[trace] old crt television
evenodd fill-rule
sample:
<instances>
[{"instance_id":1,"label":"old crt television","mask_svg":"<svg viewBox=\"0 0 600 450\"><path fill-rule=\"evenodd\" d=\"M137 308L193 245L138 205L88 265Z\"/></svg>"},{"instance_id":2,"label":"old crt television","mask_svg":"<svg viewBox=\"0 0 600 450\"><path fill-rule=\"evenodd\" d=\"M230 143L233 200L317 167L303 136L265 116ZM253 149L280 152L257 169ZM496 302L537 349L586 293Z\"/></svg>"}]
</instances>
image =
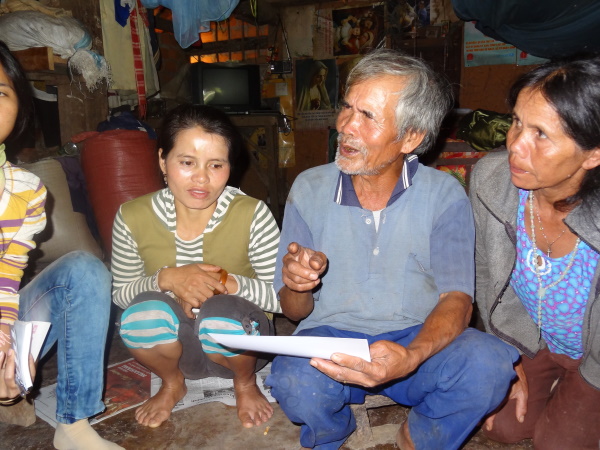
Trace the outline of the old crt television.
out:
<instances>
[{"instance_id":1,"label":"old crt television","mask_svg":"<svg viewBox=\"0 0 600 450\"><path fill-rule=\"evenodd\" d=\"M251 111L261 109L261 96L260 69L259 65L229 63L205 63L199 62L191 65L191 85L192 103L210 105L230 113L247 113Z\"/></svg>"}]
</instances>

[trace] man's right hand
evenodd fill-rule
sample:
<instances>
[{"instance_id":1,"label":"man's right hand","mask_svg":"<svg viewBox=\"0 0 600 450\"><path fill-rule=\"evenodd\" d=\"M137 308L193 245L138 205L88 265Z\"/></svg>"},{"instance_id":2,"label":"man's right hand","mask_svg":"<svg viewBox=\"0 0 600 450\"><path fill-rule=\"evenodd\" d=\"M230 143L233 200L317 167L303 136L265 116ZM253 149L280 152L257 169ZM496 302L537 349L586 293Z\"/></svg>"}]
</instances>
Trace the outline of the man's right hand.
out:
<instances>
[{"instance_id":1,"label":"man's right hand","mask_svg":"<svg viewBox=\"0 0 600 450\"><path fill-rule=\"evenodd\" d=\"M318 285L321 281L320 277L327 267L327 258L324 253L300 246L297 242L292 242L287 246L288 253L283 257L282 282L290 289L297 292L306 292L310 291Z\"/></svg>"}]
</instances>

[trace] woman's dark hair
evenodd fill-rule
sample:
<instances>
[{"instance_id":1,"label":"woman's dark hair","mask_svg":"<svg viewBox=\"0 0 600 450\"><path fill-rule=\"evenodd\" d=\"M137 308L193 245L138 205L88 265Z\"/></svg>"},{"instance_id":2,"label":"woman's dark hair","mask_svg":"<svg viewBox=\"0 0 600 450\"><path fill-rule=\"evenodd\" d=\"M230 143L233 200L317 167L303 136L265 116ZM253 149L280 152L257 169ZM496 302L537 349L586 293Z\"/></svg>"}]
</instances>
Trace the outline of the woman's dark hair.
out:
<instances>
[{"instance_id":1,"label":"woman's dark hair","mask_svg":"<svg viewBox=\"0 0 600 450\"><path fill-rule=\"evenodd\" d=\"M27 129L33 113L33 100L31 94L31 87L22 68L18 62L10 52L8 48L4 42L0 41L0 64L7 76L12 82L18 101L18 112L13 130L7 138L8 142L15 140Z\"/></svg>"},{"instance_id":2,"label":"woman's dark hair","mask_svg":"<svg viewBox=\"0 0 600 450\"><path fill-rule=\"evenodd\" d=\"M521 76L510 89L508 99L509 106L512 110L516 104L518 96L523 89L530 89L540 92L548 103L554 108L558 115L564 132L584 151L590 151L600 147L600 56L590 56L557 60L544 64ZM578 192L572 196L556 202L554 206L560 210L569 210L576 204L581 202L585 204L600 197L600 167L596 167L586 173Z\"/></svg>"},{"instance_id":3,"label":"woman's dark hair","mask_svg":"<svg viewBox=\"0 0 600 450\"><path fill-rule=\"evenodd\" d=\"M168 155L173 148L177 137L179 133L188 129L196 127L200 127L209 134L215 134L222 137L226 141L228 148L228 158L232 171L239 161L242 150L242 138L237 128L233 124L227 114L213 107L204 105L182 104L172 109L167 115L163 123L158 141L158 147L162 149L162 158L166 159Z\"/></svg>"}]
</instances>

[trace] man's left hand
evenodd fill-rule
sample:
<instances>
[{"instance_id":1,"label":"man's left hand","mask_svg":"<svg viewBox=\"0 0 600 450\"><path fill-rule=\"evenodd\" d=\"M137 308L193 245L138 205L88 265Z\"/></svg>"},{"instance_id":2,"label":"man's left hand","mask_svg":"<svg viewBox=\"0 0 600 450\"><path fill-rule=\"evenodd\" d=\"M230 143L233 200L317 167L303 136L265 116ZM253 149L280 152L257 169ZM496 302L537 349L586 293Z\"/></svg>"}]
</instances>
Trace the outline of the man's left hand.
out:
<instances>
[{"instance_id":1,"label":"man's left hand","mask_svg":"<svg viewBox=\"0 0 600 450\"><path fill-rule=\"evenodd\" d=\"M319 358L311 358L311 365L338 382L359 385L365 387L374 387L407 375L416 369L418 364L414 361L409 350L402 346L393 342L381 340L370 345L371 362L367 362L361 358L339 353L333 354L330 361Z\"/></svg>"}]
</instances>

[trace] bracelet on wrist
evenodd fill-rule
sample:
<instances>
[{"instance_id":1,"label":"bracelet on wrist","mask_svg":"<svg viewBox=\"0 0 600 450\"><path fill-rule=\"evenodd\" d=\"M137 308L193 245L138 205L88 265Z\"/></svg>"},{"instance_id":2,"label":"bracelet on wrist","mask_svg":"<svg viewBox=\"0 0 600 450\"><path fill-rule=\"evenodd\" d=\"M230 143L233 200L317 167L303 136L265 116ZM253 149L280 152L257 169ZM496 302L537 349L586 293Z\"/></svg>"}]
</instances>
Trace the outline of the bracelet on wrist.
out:
<instances>
[{"instance_id":1,"label":"bracelet on wrist","mask_svg":"<svg viewBox=\"0 0 600 450\"><path fill-rule=\"evenodd\" d=\"M0 406L11 406L18 403L19 402L23 399L23 396L19 395L13 398L0 398Z\"/></svg>"},{"instance_id":2,"label":"bracelet on wrist","mask_svg":"<svg viewBox=\"0 0 600 450\"><path fill-rule=\"evenodd\" d=\"M221 269L220 274L220 278L219 282L224 286L225 286L228 278L228 273L225 269ZM219 295L220 293L219 291L215 289L213 292L215 295Z\"/></svg>"},{"instance_id":3,"label":"bracelet on wrist","mask_svg":"<svg viewBox=\"0 0 600 450\"><path fill-rule=\"evenodd\" d=\"M161 289L160 288L158 284L158 276L160 272L164 269L170 267L168 266L164 266L160 268L153 274L152 279L152 287L153 291L160 292L164 293L172 297L174 297L174 295L172 291L165 291Z\"/></svg>"}]
</instances>

